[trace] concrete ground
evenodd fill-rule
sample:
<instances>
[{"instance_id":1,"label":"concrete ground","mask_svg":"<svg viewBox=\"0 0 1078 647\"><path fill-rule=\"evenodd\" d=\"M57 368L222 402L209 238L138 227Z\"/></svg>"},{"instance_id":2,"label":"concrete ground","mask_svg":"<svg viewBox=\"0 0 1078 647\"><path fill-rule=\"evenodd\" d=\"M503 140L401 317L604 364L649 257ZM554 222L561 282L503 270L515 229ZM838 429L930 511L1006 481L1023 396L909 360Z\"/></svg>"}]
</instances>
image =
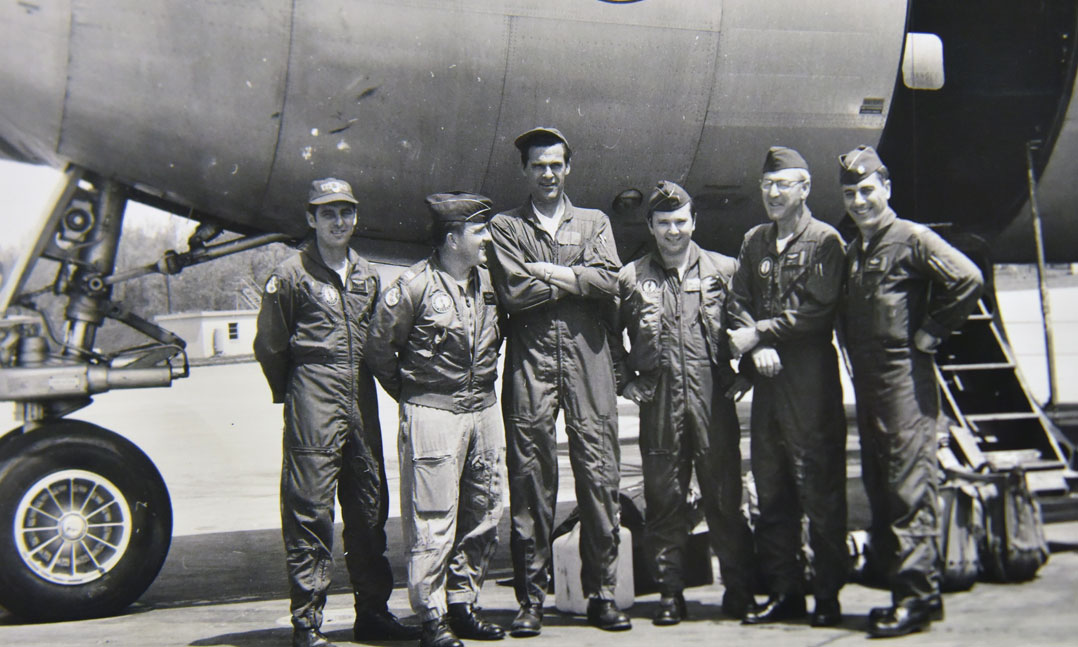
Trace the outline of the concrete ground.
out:
<instances>
[{"instance_id":1,"label":"concrete ground","mask_svg":"<svg viewBox=\"0 0 1078 647\"><path fill-rule=\"evenodd\" d=\"M10 615L0 615L0 645L288 645L290 635L283 549L279 531L277 489L280 460L280 407L272 404L256 363L194 368L192 377L169 388L104 394L79 416L120 432L142 447L160 468L172 495L175 521L174 543L161 574L142 598L121 617L40 625L21 624ZM971 592L946 596L947 620L926 633L902 641L922 645L1071 645L1078 630L1078 524L1049 525L1054 553L1035 581L1018 585L977 584ZM846 621L836 629L812 629L800 623L748 628L721 616L721 583L688 590L690 621L673 628L656 628L649 623L657 601L654 594L638 597L632 609L634 631L611 635L585 626L582 618L556 613L551 595L544 635L530 642L540 644L554 640L571 645L605 644L614 639L627 647L654 644L657 639L684 645L707 640L725 644L808 645L863 640L867 609L888 601L887 592L849 584L842 593ZM395 451L395 408L383 399L382 415L391 485L390 555L398 581L390 605L401 616L411 615L402 580L405 574L396 492L398 484ZM510 572L506 540L501 543L480 602L494 619L508 624L516 608L511 588L495 583ZM348 641L352 614L338 542L338 558L325 629L335 640ZM621 402L623 486L641 479L634 406ZM867 514L857 458L856 434L851 425L848 449L850 527L863 527ZM572 506L571 476L564 447L561 453L561 516ZM748 423L747 404L741 403L742 422ZM509 536L503 519L501 538Z\"/></svg>"}]
</instances>

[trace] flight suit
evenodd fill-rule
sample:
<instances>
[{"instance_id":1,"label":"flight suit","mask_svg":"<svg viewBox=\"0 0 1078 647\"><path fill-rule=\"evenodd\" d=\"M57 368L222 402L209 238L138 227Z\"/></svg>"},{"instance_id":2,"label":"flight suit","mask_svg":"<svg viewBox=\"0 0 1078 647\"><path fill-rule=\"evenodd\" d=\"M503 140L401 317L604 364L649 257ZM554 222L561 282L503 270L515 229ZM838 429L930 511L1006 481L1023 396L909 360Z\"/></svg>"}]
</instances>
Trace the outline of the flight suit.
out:
<instances>
[{"instance_id":1,"label":"flight suit","mask_svg":"<svg viewBox=\"0 0 1078 647\"><path fill-rule=\"evenodd\" d=\"M501 338L497 303L487 269L475 267L465 290L440 265L436 255L406 270L392 287L386 291L375 312L366 346L367 363L384 388L400 403L400 432L398 441L401 481L402 521L409 558L409 591L412 608L426 622L444 617L449 603L475 603L497 541L497 527L502 514L505 438L494 389Z\"/></svg>"},{"instance_id":2,"label":"flight suit","mask_svg":"<svg viewBox=\"0 0 1078 647\"><path fill-rule=\"evenodd\" d=\"M961 326L981 295L982 277L975 264L923 225L898 218L891 211L865 250L860 234L851 242L848 252L848 272L840 329L852 365L861 445L863 478L872 514L871 537L873 554L881 557L891 580L893 602L927 598L939 593L940 576L937 561L938 478L936 429L939 410L939 393L931 355L917 350L912 343L919 328L942 339Z\"/></svg>"},{"instance_id":3,"label":"flight suit","mask_svg":"<svg viewBox=\"0 0 1078 647\"><path fill-rule=\"evenodd\" d=\"M357 611L385 609L393 584L389 563L385 556L388 497L374 380L362 359L371 311L379 289L379 279L368 262L349 250L350 272L345 286L337 273L326 266L313 240L302 252L284 261L267 281L259 314L254 348L276 403L284 403L283 463L281 481L282 530L290 579L292 622L296 628L319 628L332 571L332 553L335 490L342 510L345 557L352 584Z\"/></svg>"},{"instance_id":4,"label":"flight suit","mask_svg":"<svg viewBox=\"0 0 1078 647\"><path fill-rule=\"evenodd\" d=\"M542 605L548 588L553 524L558 482L555 417L563 409L581 522L582 589L585 595L613 601L618 547L620 455L617 433L616 387L608 340L614 317L619 261L607 217L601 211L574 207L566 197L564 216L554 238L542 229L530 203L492 218L490 225L495 255L490 269L499 300L510 316L503 394L512 521L511 546L518 603ZM572 267L583 293L579 296L566 294L527 273L524 262L544 261Z\"/></svg>"},{"instance_id":5,"label":"flight suit","mask_svg":"<svg viewBox=\"0 0 1078 647\"><path fill-rule=\"evenodd\" d=\"M733 400L724 395L735 379L724 323L729 284L737 267L735 259L690 244L688 269L680 280L676 270L666 270L655 251L623 267L619 274L620 309L619 321L628 332L632 351L618 354L619 373L633 377L647 400L640 405L640 446L643 463L647 541L662 596L681 594L684 587L683 569L686 541L691 530L686 495L694 464L713 548L719 559L722 579L730 600L749 600L751 595L752 536L746 519L740 510L742 492L740 442L740 428Z\"/></svg>"},{"instance_id":6,"label":"flight suit","mask_svg":"<svg viewBox=\"0 0 1078 647\"><path fill-rule=\"evenodd\" d=\"M813 594L818 600L837 597L848 573L845 449L846 427L836 351L832 343L832 331L843 278L844 246L834 228L810 216L803 218L781 254L776 247L777 226L770 223L753 227L744 238L732 287L731 329L755 325L761 345L776 348L783 368L771 379L755 374L751 418L751 464L759 501L759 517L756 527L757 554L772 594L801 594L804 570L801 564L801 515L809 518L809 544L813 553ZM741 365L755 368L748 357Z\"/></svg>"}]
</instances>

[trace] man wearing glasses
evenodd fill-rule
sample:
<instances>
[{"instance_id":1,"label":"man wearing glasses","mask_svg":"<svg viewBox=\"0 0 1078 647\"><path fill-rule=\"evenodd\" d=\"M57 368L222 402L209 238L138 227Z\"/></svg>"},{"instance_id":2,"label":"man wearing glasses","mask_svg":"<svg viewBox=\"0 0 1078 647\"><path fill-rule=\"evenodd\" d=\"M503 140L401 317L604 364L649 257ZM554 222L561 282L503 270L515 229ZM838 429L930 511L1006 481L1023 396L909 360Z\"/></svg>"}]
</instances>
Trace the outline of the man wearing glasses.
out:
<instances>
[{"instance_id":1,"label":"man wearing glasses","mask_svg":"<svg viewBox=\"0 0 1078 647\"><path fill-rule=\"evenodd\" d=\"M806 203L812 185L807 163L796 150L773 146L766 155L760 187L764 207L771 222L756 226L746 234L739 256L739 268L733 277L729 330L731 348L736 355L744 355L742 370L752 375L754 390L751 413L751 464L759 500L759 518L756 525L757 553L767 582L769 597L764 605L745 615L744 623L755 624L803 618L806 613L801 543L801 514L809 519L809 542L813 555L812 591L816 603L809 622L814 626L832 626L842 621L838 595L847 574L845 474L845 417L832 331L844 273L844 247L837 230L813 217Z\"/></svg>"}]
</instances>

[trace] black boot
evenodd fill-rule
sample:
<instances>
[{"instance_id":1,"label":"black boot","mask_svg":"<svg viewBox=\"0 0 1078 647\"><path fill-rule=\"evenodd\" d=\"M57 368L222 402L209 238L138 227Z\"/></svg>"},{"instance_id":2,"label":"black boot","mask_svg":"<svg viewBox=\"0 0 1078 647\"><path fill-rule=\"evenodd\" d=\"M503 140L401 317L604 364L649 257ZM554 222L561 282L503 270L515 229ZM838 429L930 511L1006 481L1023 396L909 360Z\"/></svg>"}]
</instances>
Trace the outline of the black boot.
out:
<instances>
[{"instance_id":1,"label":"black boot","mask_svg":"<svg viewBox=\"0 0 1078 647\"><path fill-rule=\"evenodd\" d=\"M922 599L929 609L929 616L932 621L940 621L944 620L945 614L941 595L937 593ZM877 607L870 610L869 617L870 621L876 620L885 616L891 611L892 607Z\"/></svg>"},{"instance_id":2,"label":"black boot","mask_svg":"<svg viewBox=\"0 0 1078 647\"><path fill-rule=\"evenodd\" d=\"M841 607L837 597L828 597L826 598L817 598L815 604L814 610L810 616L810 625L814 627L828 627L835 626L841 623L842 617Z\"/></svg>"},{"instance_id":3,"label":"black boot","mask_svg":"<svg viewBox=\"0 0 1078 647\"><path fill-rule=\"evenodd\" d=\"M355 622L353 628L353 637L356 642L379 641L393 641L414 640L420 638L421 630L418 626L403 625L398 618L387 609L372 610L365 609L357 610Z\"/></svg>"},{"instance_id":4,"label":"black boot","mask_svg":"<svg viewBox=\"0 0 1078 647\"><path fill-rule=\"evenodd\" d=\"M620 611L612 600L606 600L598 598L591 598L588 603L587 612L588 623L603 630L610 631L622 631L631 629L631 622L629 618L624 612Z\"/></svg>"},{"instance_id":5,"label":"black boot","mask_svg":"<svg viewBox=\"0 0 1078 647\"><path fill-rule=\"evenodd\" d=\"M294 628L292 638L292 643L293 647L336 647L336 645L328 640L317 628Z\"/></svg>"},{"instance_id":6,"label":"black boot","mask_svg":"<svg viewBox=\"0 0 1078 647\"><path fill-rule=\"evenodd\" d=\"M931 623L933 611L927 599L911 599L889 608L877 608L870 611L869 634L874 637L895 637L921 631L928 628Z\"/></svg>"},{"instance_id":7,"label":"black boot","mask_svg":"<svg viewBox=\"0 0 1078 647\"><path fill-rule=\"evenodd\" d=\"M755 611L746 614L743 620L743 624L761 624L803 618L806 614L806 608L804 596L799 594L773 594L768 599L766 603Z\"/></svg>"},{"instance_id":8,"label":"black boot","mask_svg":"<svg viewBox=\"0 0 1078 647\"><path fill-rule=\"evenodd\" d=\"M728 589L724 594L722 602L722 609L725 615L742 620L750 613L755 613L760 609L753 596L747 593L737 593Z\"/></svg>"},{"instance_id":9,"label":"black boot","mask_svg":"<svg viewBox=\"0 0 1078 647\"><path fill-rule=\"evenodd\" d=\"M668 626L677 624L687 617L686 603L682 593L678 593L672 596L662 596L659 603L660 606L653 619L653 624L660 626Z\"/></svg>"},{"instance_id":10,"label":"black boot","mask_svg":"<svg viewBox=\"0 0 1078 647\"><path fill-rule=\"evenodd\" d=\"M463 647L463 644L452 631L443 617L432 620L424 621L422 627L419 642L419 647Z\"/></svg>"},{"instance_id":11,"label":"black boot","mask_svg":"<svg viewBox=\"0 0 1078 647\"><path fill-rule=\"evenodd\" d=\"M477 607L470 603L450 603L448 607L448 625L459 638L481 640L499 640L505 637L505 631L496 624L485 621L479 616Z\"/></svg>"},{"instance_id":12,"label":"black boot","mask_svg":"<svg viewBox=\"0 0 1078 647\"><path fill-rule=\"evenodd\" d=\"M522 604L518 613L511 625L510 630L510 635L519 638L536 636L540 634L542 627L543 610L541 606L536 604Z\"/></svg>"}]
</instances>

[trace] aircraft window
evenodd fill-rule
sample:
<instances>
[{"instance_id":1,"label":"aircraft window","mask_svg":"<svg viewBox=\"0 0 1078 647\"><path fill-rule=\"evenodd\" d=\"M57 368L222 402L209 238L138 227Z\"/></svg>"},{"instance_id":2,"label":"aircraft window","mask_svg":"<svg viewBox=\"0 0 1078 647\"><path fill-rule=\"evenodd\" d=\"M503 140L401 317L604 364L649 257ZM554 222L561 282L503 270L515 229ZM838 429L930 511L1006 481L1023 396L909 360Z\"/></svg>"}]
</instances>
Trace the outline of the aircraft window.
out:
<instances>
[{"instance_id":1,"label":"aircraft window","mask_svg":"<svg viewBox=\"0 0 1078 647\"><path fill-rule=\"evenodd\" d=\"M938 35L930 33L923 33L911 32L906 35L905 48L902 64L903 81L906 87L913 90L938 90L943 88L945 80L944 72L943 45L942 41Z\"/></svg>"},{"instance_id":2,"label":"aircraft window","mask_svg":"<svg viewBox=\"0 0 1078 647\"><path fill-rule=\"evenodd\" d=\"M236 340L239 338L238 327L238 322L228 322L228 336L229 340Z\"/></svg>"}]
</instances>

